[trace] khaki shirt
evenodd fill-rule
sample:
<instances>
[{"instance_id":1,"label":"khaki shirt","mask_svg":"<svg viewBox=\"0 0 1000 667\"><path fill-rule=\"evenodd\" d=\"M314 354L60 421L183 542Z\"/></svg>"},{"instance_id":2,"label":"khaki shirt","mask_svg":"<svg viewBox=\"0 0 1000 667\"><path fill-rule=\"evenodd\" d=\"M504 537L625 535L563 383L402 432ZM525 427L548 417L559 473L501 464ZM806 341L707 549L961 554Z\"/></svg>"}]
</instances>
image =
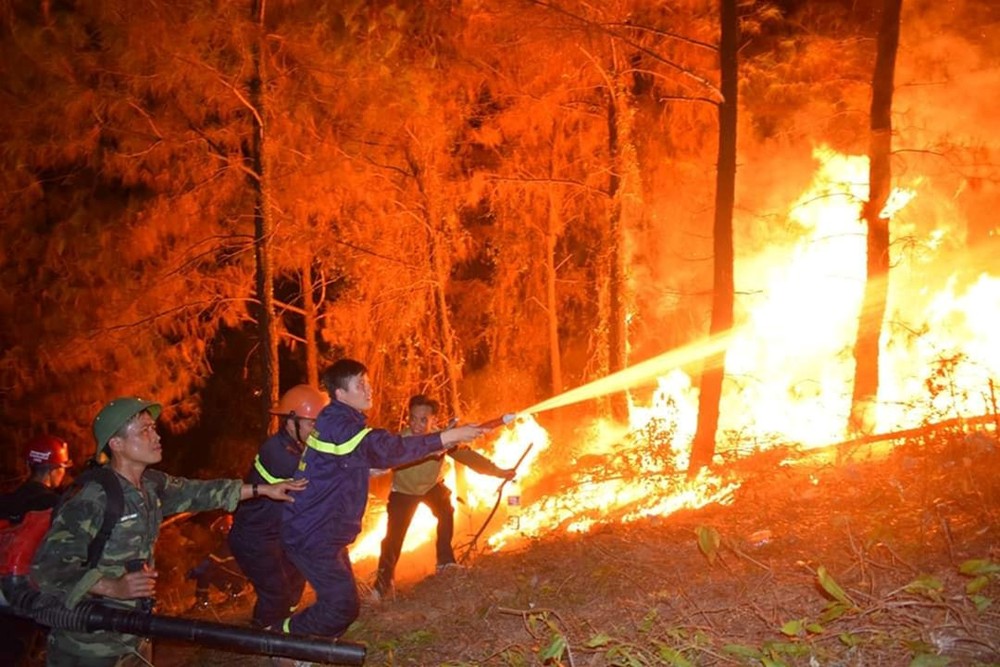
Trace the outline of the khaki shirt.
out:
<instances>
[{"instance_id":1,"label":"khaki shirt","mask_svg":"<svg viewBox=\"0 0 1000 667\"><path fill-rule=\"evenodd\" d=\"M500 477L504 474L503 470L485 457L466 447L459 446L446 452L442 452L412 464L393 470L392 491L409 495L423 495L444 479L445 467L445 454L466 465L477 473ZM412 431L405 429L402 435L409 435Z\"/></svg>"}]
</instances>

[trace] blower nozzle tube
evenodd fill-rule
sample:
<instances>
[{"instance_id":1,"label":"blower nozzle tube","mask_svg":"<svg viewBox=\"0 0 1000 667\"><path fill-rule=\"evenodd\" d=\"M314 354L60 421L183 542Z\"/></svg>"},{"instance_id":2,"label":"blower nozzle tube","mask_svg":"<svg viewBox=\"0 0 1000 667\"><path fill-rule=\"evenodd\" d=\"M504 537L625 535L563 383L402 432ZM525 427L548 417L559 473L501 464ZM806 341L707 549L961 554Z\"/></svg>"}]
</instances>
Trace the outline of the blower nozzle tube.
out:
<instances>
[{"instance_id":1,"label":"blower nozzle tube","mask_svg":"<svg viewBox=\"0 0 1000 667\"><path fill-rule=\"evenodd\" d=\"M0 612L28 618L46 626L81 632L100 630L158 638L169 638L241 652L284 657L307 661L338 665L364 665L366 650L365 645L318 637L286 634L193 619L164 616L108 607L93 601L86 601L69 610L60 602L29 588L12 591L8 589L0 599Z\"/></svg>"}]
</instances>

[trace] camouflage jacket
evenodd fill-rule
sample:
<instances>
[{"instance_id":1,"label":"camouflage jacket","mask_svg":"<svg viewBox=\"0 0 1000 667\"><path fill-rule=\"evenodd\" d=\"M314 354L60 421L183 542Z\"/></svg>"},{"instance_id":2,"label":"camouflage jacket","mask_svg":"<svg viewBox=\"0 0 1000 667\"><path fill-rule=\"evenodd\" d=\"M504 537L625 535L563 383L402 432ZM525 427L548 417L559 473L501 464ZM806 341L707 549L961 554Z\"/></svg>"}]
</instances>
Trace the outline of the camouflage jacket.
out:
<instances>
[{"instance_id":1,"label":"camouflage jacket","mask_svg":"<svg viewBox=\"0 0 1000 667\"><path fill-rule=\"evenodd\" d=\"M87 597L95 597L88 591L101 577L116 578L125 574L127 561L141 560L154 567L153 553L161 522L166 515L223 508L232 511L239 501L241 480L219 480L203 481L174 477L155 470L146 470L143 475L141 491L119 475L124 494L124 512L111 534L96 569L86 569L87 549L97 532L104 513L106 494L99 483L91 482L65 501L53 518L52 524L36 553L31 567L31 578L41 591L55 596L71 608ZM90 657L110 657L132 652L140 641L140 637L102 631L90 634L53 630L49 641L68 653ZM137 607L137 600L114 600L102 597L102 602L124 607Z\"/></svg>"}]
</instances>

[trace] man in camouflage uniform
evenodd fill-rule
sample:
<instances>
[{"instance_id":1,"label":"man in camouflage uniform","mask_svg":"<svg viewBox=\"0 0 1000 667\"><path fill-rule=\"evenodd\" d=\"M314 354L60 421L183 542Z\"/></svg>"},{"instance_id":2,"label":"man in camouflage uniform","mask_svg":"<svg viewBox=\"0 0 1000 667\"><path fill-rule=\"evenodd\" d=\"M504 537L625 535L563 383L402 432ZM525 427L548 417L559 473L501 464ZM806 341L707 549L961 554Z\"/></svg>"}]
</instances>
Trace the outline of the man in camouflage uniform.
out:
<instances>
[{"instance_id":1,"label":"man in camouflage uniform","mask_svg":"<svg viewBox=\"0 0 1000 667\"><path fill-rule=\"evenodd\" d=\"M86 598L100 598L103 603L124 608L150 611L157 575L153 553L161 522L166 515L223 508L232 511L240 500L263 496L278 500L290 500L289 492L301 490L305 484L290 482L266 485L246 484L239 480L188 480L147 468L161 461L162 450L155 422L161 411L161 405L132 397L114 399L101 410L93 424L98 456L107 455L124 492L124 512L112 531L95 569L86 568L88 547L100 528L106 502L106 493L98 482L87 483L61 506L35 556L30 576L42 592L57 597L70 609ZM101 631L90 634L52 629L47 650L47 664L56 667L107 667L148 664L151 653L147 642L137 636Z\"/></svg>"}]
</instances>

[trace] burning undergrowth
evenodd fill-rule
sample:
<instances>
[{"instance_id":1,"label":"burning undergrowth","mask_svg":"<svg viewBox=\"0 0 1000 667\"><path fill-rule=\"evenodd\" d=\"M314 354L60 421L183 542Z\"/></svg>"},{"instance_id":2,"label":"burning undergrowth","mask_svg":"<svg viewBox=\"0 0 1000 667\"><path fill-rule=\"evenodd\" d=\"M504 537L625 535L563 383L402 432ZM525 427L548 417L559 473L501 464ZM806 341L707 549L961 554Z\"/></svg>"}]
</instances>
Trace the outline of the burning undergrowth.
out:
<instances>
[{"instance_id":1,"label":"burning undergrowth","mask_svg":"<svg viewBox=\"0 0 1000 667\"><path fill-rule=\"evenodd\" d=\"M685 469L678 465L675 424L659 418L649 420L643 427L627 432L613 450L602 453L587 453L572 458L564 470L551 473L537 483L525 488L525 507L517 522L506 527L491 538L490 543L496 550L516 538L531 538L555 532L584 532L596 525L632 521L646 516L668 514L681 506L697 506L711 502L728 502L738 484L734 479L706 473L689 480Z\"/></svg>"},{"instance_id":2,"label":"burning undergrowth","mask_svg":"<svg viewBox=\"0 0 1000 667\"><path fill-rule=\"evenodd\" d=\"M632 522L608 522L582 535L559 529L503 552L480 557L468 571L425 579L392 602L367 609L351 637L372 643L370 664L527 665L706 665L713 664L786 665L844 664L987 665L1000 655L1000 613L992 601L1000 592L1000 482L997 478L1000 451L993 433L928 432L897 446L885 460L867 460L870 449L857 448L837 465L821 462L782 466L793 451L769 451L741 462L743 482L728 505L716 504Z\"/></svg>"}]
</instances>

